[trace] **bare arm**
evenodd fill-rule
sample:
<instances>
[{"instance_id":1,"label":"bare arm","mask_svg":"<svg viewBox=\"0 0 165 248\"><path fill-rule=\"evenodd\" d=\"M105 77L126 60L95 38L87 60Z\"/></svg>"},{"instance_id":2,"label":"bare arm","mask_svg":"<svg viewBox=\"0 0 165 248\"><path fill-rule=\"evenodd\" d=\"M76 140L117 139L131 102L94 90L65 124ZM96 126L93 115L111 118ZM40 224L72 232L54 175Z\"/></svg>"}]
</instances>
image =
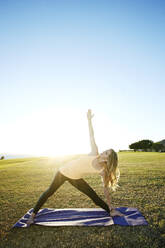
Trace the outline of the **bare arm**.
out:
<instances>
[{"instance_id":1,"label":"bare arm","mask_svg":"<svg viewBox=\"0 0 165 248\"><path fill-rule=\"evenodd\" d=\"M123 214L119 211L115 209L116 208L112 206L110 194L109 189L108 187L105 187L104 176L104 172L105 174L104 169L100 174L102 178L104 193L108 206L110 210L110 216L124 216L124 214Z\"/></svg>"},{"instance_id":2,"label":"bare arm","mask_svg":"<svg viewBox=\"0 0 165 248\"><path fill-rule=\"evenodd\" d=\"M113 208L111 203L111 199L110 195L109 188L105 186L104 177L104 172L105 174L104 169L100 174L102 178L103 188L104 194L108 205L110 210L114 209Z\"/></svg>"},{"instance_id":3,"label":"bare arm","mask_svg":"<svg viewBox=\"0 0 165 248\"><path fill-rule=\"evenodd\" d=\"M90 143L91 147L91 151L90 155L99 155L98 150L98 148L95 141L93 128L92 124L92 120L91 120L93 116L90 109L89 109L87 113L88 123L89 131Z\"/></svg>"}]
</instances>

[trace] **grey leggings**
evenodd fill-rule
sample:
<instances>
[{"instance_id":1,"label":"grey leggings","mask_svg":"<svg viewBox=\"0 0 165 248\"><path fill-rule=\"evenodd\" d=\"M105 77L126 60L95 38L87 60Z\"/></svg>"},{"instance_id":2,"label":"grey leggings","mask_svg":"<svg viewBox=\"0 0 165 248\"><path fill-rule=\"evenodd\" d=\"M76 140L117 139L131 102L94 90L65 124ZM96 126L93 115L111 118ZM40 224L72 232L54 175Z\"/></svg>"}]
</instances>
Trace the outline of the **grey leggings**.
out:
<instances>
[{"instance_id":1,"label":"grey leggings","mask_svg":"<svg viewBox=\"0 0 165 248\"><path fill-rule=\"evenodd\" d=\"M110 213L109 207L108 206L96 193L87 183L85 180L81 179L72 179L65 176L59 171L57 171L51 184L47 190L43 193L41 195L39 199L34 208L33 212L36 214L41 207L52 194L66 181L68 181L75 187L80 191L87 195L88 197L92 199L94 203L104 209L109 213Z\"/></svg>"}]
</instances>

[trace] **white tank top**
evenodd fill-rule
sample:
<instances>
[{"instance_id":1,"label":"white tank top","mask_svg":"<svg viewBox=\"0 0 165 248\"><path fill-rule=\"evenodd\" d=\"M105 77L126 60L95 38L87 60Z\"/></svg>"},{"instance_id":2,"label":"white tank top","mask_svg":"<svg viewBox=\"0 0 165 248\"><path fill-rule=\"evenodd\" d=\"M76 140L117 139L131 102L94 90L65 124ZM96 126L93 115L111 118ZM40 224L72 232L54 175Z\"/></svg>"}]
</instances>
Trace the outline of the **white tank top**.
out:
<instances>
[{"instance_id":1,"label":"white tank top","mask_svg":"<svg viewBox=\"0 0 165 248\"><path fill-rule=\"evenodd\" d=\"M70 161L63 166L60 167L59 170L63 175L72 179L79 179L87 175L92 174L98 174L104 169L102 168L94 168L92 164L92 161L98 156L94 156L86 155L77 159Z\"/></svg>"}]
</instances>

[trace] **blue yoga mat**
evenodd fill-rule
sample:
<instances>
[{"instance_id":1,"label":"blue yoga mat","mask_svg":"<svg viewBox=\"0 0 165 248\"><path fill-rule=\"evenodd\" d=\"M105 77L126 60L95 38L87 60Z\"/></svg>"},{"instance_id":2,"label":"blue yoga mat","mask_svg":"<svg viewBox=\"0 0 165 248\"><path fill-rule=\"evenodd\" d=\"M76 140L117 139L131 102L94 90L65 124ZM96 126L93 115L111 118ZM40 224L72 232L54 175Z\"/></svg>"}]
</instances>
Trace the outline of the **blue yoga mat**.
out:
<instances>
[{"instance_id":1,"label":"blue yoga mat","mask_svg":"<svg viewBox=\"0 0 165 248\"><path fill-rule=\"evenodd\" d=\"M117 216L113 217L110 217L110 216L106 211L100 208L78 208L60 209L56 209L48 208L40 209L35 217L34 222L35 225L52 226L107 226L111 225L116 224L123 226L127 226L146 225L148 224L144 217L142 215L138 210L139 209L128 207L121 207L115 209L118 210L125 215L121 217ZM26 223L30 215L33 210L33 208L32 208L12 227L29 227Z\"/></svg>"}]
</instances>

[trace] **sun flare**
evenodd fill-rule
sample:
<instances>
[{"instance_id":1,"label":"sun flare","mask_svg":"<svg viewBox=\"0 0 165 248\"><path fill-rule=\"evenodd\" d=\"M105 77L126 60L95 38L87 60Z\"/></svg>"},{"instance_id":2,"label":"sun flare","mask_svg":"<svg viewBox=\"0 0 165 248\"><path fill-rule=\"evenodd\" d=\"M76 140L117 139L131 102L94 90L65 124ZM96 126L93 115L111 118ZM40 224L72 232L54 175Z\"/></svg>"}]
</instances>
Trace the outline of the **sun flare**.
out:
<instances>
[{"instance_id":1,"label":"sun flare","mask_svg":"<svg viewBox=\"0 0 165 248\"><path fill-rule=\"evenodd\" d=\"M58 109L48 109L44 111L38 112L22 118L13 124L12 123L12 127L6 126L6 128L8 131L7 135L9 136L11 141L10 144L4 144L7 150L13 153L29 153L33 155L59 156L79 153L84 152L89 152L87 123L86 123L85 117L73 110L63 109ZM84 147L88 147L85 150Z\"/></svg>"}]
</instances>

